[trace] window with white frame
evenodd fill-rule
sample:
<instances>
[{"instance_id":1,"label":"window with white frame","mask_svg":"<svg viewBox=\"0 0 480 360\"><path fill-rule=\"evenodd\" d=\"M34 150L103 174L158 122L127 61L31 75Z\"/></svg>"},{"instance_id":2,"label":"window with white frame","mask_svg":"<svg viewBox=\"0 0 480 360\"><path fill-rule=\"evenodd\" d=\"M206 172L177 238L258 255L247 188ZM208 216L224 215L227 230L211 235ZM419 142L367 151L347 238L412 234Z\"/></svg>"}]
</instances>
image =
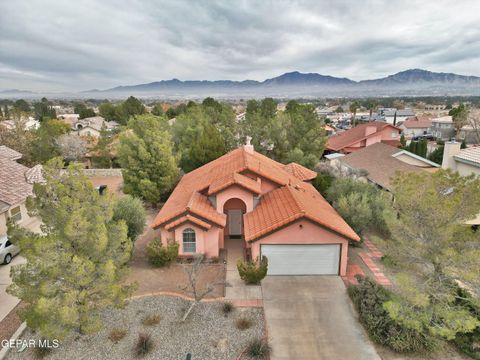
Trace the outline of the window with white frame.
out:
<instances>
[{"instance_id":1,"label":"window with white frame","mask_svg":"<svg viewBox=\"0 0 480 360\"><path fill-rule=\"evenodd\" d=\"M12 208L10 211L10 217L14 222L18 222L22 220L22 217L21 210L20 206L19 206Z\"/></svg>"},{"instance_id":2,"label":"window with white frame","mask_svg":"<svg viewBox=\"0 0 480 360\"><path fill-rule=\"evenodd\" d=\"M196 251L196 237L195 232L192 228L188 228L183 231L183 252L186 253L195 253Z\"/></svg>"},{"instance_id":3,"label":"window with white frame","mask_svg":"<svg viewBox=\"0 0 480 360\"><path fill-rule=\"evenodd\" d=\"M392 131L391 134L391 138L396 138L398 134L398 132L396 131Z\"/></svg>"}]
</instances>

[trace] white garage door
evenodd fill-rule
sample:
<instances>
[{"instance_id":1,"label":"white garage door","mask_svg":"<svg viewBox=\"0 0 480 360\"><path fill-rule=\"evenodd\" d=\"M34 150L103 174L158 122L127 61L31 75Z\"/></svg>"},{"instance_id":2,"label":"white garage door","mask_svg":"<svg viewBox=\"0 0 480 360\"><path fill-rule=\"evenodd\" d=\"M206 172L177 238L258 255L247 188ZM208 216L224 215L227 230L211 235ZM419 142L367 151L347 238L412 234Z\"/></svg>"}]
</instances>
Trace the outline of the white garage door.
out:
<instances>
[{"instance_id":1,"label":"white garage door","mask_svg":"<svg viewBox=\"0 0 480 360\"><path fill-rule=\"evenodd\" d=\"M340 249L340 245L261 245L261 255L268 257L268 275L338 275L339 271Z\"/></svg>"}]
</instances>

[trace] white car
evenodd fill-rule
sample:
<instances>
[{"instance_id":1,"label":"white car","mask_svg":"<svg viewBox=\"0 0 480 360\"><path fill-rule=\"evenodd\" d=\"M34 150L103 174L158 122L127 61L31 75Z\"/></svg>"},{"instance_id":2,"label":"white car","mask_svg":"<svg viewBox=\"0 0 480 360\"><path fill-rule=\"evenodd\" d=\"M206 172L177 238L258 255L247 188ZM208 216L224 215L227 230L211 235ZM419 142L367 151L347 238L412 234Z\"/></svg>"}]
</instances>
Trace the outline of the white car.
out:
<instances>
[{"instance_id":1,"label":"white car","mask_svg":"<svg viewBox=\"0 0 480 360\"><path fill-rule=\"evenodd\" d=\"M0 263L7 264L9 264L13 257L19 253L20 249L16 246L11 243L6 235L2 235L1 237L0 235Z\"/></svg>"}]
</instances>

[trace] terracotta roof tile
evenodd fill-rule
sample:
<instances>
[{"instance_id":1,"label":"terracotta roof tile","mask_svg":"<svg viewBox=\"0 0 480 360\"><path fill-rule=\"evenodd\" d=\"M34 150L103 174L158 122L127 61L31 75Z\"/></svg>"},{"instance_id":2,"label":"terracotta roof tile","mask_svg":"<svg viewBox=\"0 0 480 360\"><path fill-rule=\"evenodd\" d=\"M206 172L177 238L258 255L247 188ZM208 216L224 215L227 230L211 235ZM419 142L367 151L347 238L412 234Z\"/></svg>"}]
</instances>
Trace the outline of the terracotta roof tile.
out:
<instances>
[{"instance_id":1,"label":"terracotta roof tile","mask_svg":"<svg viewBox=\"0 0 480 360\"><path fill-rule=\"evenodd\" d=\"M171 195L154 220L152 227L156 228L166 224L170 228L178 219L191 214L205 222L209 222L224 227L226 222L226 215L217 212L206 196L201 195L209 190L214 191L225 183L233 181L247 183L253 187L256 182L239 173L247 170L272 181L280 187L263 195L259 204L252 212L244 215L245 223L245 236L252 240L258 234L272 231L301 217L310 219L331 230L351 239L358 240L358 236L340 216L316 190L310 183L304 182L285 169L284 165L256 152L241 147L183 176ZM288 167L299 169L300 165Z\"/></svg>"},{"instance_id":2,"label":"terracotta roof tile","mask_svg":"<svg viewBox=\"0 0 480 360\"><path fill-rule=\"evenodd\" d=\"M432 125L432 121L430 117L426 116L414 116L416 117L409 118L404 121L403 123L403 127L412 129L415 128L430 128Z\"/></svg>"},{"instance_id":3,"label":"terracotta roof tile","mask_svg":"<svg viewBox=\"0 0 480 360\"><path fill-rule=\"evenodd\" d=\"M211 225L197 218L190 215L186 215L181 217L165 226L165 229L168 231L186 222L190 222L199 226L207 230L211 228Z\"/></svg>"},{"instance_id":4,"label":"terracotta roof tile","mask_svg":"<svg viewBox=\"0 0 480 360\"><path fill-rule=\"evenodd\" d=\"M295 185L289 185L279 188L268 193L263 196L260 202L253 211L244 215L245 233L245 240L252 241L300 218L305 218L315 222L326 228L331 230L345 237L358 241L359 237L318 192L310 184L304 183L303 186Z\"/></svg>"},{"instance_id":5,"label":"terracotta roof tile","mask_svg":"<svg viewBox=\"0 0 480 360\"><path fill-rule=\"evenodd\" d=\"M286 171L292 175L303 181L313 180L317 177L317 173L305 167L294 162L293 162L286 165L282 168Z\"/></svg>"},{"instance_id":6,"label":"terracotta roof tile","mask_svg":"<svg viewBox=\"0 0 480 360\"><path fill-rule=\"evenodd\" d=\"M378 132L382 130L387 127L391 127L399 130L400 133L401 129L385 122L384 122L375 121L369 122L359 125L353 128L334 136L330 137L327 142L327 149L335 151L338 151L369 137L374 136ZM367 127L375 127L375 131L371 134L367 135L366 134Z\"/></svg>"},{"instance_id":7,"label":"terracotta roof tile","mask_svg":"<svg viewBox=\"0 0 480 360\"><path fill-rule=\"evenodd\" d=\"M208 191L208 195L212 195L234 184L238 185L247 189L257 194L261 194L261 183L254 180L248 177L238 173L231 173L223 177L215 180L210 184Z\"/></svg>"}]
</instances>

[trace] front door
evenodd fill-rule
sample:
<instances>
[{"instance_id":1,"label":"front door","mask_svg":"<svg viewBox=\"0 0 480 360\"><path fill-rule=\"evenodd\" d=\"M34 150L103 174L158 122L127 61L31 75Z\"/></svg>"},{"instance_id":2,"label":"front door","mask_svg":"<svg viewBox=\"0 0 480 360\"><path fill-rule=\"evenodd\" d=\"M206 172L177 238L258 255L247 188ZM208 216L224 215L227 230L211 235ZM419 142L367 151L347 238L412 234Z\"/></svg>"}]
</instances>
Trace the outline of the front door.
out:
<instances>
[{"instance_id":1,"label":"front door","mask_svg":"<svg viewBox=\"0 0 480 360\"><path fill-rule=\"evenodd\" d=\"M228 219L229 235L231 236L235 236L242 235L242 210L232 209L233 210L228 210Z\"/></svg>"}]
</instances>

